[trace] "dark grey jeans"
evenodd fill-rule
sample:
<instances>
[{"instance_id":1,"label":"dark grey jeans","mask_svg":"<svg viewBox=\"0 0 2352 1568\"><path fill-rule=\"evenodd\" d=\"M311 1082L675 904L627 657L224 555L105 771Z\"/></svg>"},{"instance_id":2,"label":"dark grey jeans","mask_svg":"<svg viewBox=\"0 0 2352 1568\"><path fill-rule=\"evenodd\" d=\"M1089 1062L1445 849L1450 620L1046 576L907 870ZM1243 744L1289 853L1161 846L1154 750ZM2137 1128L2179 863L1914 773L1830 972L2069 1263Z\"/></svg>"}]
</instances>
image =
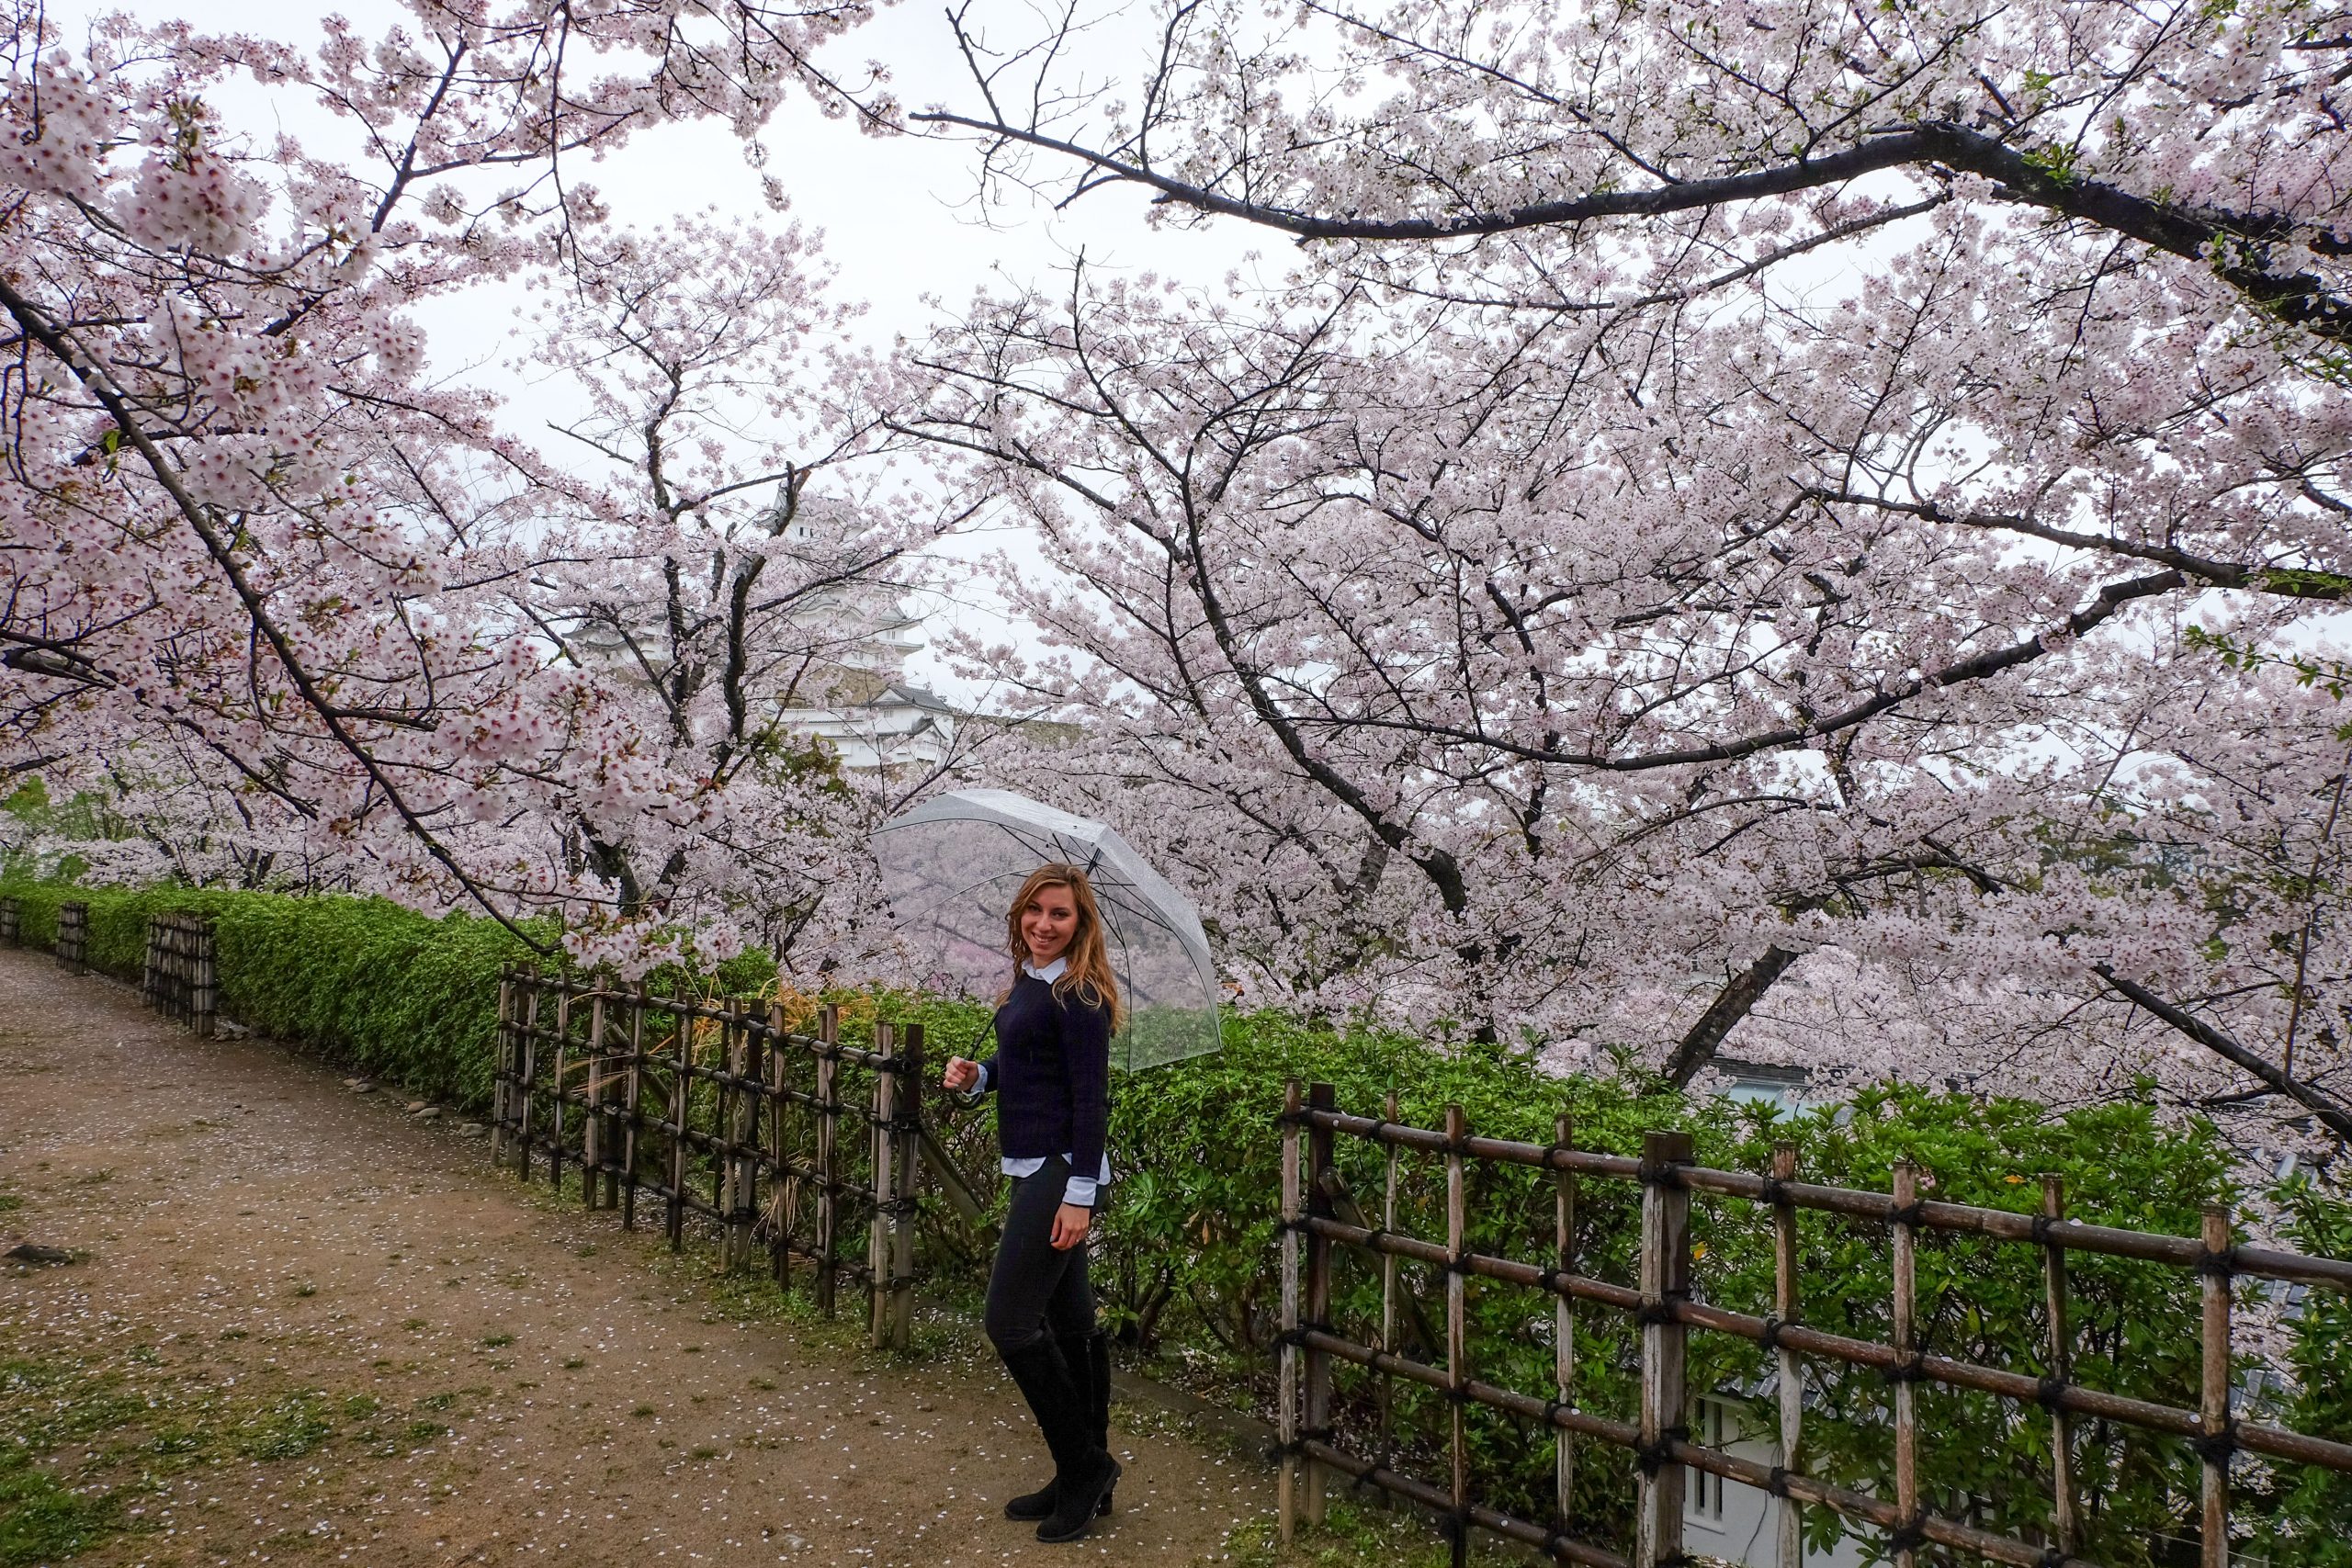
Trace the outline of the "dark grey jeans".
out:
<instances>
[{"instance_id":1,"label":"dark grey jeans","mask_svg":"<svg viewBox=\"0 0 2352 1568\"><path fill-rule=\"evenodd\" d=\"M1016 1350L1049 1335L1065 1342L1075 1341L1094 1330L1095 1304L1089 1280L1086 1244L1057 1250L1051 1243L1053 1223L1068 1182L1069 1164L1057 1155L1033 1176L1015 1179L1009 1211L994 1262L985 1302L984 1325L990 1341L1000 1351Z\"/></svg>"}]
</instances>

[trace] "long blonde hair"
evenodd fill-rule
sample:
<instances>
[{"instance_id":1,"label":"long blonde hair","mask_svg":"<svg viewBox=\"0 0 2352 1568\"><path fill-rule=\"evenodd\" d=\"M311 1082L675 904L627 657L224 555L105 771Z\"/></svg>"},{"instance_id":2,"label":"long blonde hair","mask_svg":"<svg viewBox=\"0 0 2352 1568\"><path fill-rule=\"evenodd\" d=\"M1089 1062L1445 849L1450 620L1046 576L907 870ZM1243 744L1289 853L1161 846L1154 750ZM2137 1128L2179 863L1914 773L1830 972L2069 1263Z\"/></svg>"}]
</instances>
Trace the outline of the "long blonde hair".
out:
<instances>
[{"instance_id":1,"label":"long blonde hair","mask_svg":"<svg viewBox=\"0 0 2352 1568\"><path fill-rule=\"evenodd\" d=\"M1068 960L1063 975L1052 984L1057 997L1066 1000L1074 994L1085 1005L1104 1007L1109 1011L1114 1032L1125 1025L1125 1009L1107 953L1106 931L1091 886L1083 869L1068 863L1046 863L1027 876L1007 914L1008 949L1014 962L1004 997L1022 977L1022 964L1029 957L1021 927L1023 916L1033 898L1043 890L1056 886L1069 887L1078 919L1069 943L1063 955Z\"/></svg>"}]
</instances>

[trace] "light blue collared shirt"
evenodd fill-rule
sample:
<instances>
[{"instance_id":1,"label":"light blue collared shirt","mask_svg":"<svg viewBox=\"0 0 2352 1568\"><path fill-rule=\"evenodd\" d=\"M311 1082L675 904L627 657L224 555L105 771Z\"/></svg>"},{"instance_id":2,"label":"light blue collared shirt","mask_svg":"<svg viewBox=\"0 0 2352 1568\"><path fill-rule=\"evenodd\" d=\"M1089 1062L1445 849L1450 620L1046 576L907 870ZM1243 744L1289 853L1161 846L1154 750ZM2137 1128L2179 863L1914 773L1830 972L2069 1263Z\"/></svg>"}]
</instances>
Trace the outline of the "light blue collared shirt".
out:
<instances>
[{"instance_id":1,"label":"light blue collared shirt","mask_svg":"<svg viewBox=\"0 0 2352 1568\"><path fill-rule=\"evenodd\" d=\"M1106 1149L1098 1173L1091 1178L1072 1174L1068 1179L1062 1201L1089 1209L1094 1205L1099 1187L1113 1179ZM1006 1156L1001 1160L1001 1171L1008 1177L1024 1178L1036 1174L1046 1165L1045 1157L1016 1158ZM1067 971L1067 957L1061 957L1040 969L1023 962L1023 974L1051 983L1059 979ZM984 1066L979 1088L983 1093L993 1088L993 1059ZM1073 1156L1064 1156L1067 1164Z\"/></svg>"}]
</instances>

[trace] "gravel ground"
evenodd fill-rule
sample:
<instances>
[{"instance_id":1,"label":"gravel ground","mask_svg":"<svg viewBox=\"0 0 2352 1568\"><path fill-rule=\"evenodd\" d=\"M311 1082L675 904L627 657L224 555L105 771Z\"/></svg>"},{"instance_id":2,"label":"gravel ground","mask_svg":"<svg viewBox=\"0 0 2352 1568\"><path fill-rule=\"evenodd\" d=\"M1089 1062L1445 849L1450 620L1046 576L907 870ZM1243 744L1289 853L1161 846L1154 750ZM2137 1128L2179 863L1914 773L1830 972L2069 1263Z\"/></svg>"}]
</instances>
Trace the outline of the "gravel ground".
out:
<instances>
[{"instance_id":1,"label":"gravel ground","mask_svg":"<svg viewBox=\"0 0 2352 1568\"><path fill-rule=\"evenodd\" d=\"M488 1168L486 1139L406 1115L396 1094L355 1092L336 1071L264 1042L196 1041L142 1010L129 988L62 972L45 953L0 951L0 1253L25 1241L72 1253L70 1264L0 1264L0 1565L51 1562L85 1539L77 1563L623 1563L1065 1564L1087 1560L1144 1564L1217 1561L1229 1529L1269 1510L1272 1487L1260 1466L1133 1426L1114 1435L1127 1470L1115 1516L1076 1546L1041 1546L997 1508L1044 1472L1044 1450L1015 1394L967 1325L930 1317L913 1359L878 1358L769 1292L714 1280L707 1253L683 1257Z\"/></svg>"}]
</instances>

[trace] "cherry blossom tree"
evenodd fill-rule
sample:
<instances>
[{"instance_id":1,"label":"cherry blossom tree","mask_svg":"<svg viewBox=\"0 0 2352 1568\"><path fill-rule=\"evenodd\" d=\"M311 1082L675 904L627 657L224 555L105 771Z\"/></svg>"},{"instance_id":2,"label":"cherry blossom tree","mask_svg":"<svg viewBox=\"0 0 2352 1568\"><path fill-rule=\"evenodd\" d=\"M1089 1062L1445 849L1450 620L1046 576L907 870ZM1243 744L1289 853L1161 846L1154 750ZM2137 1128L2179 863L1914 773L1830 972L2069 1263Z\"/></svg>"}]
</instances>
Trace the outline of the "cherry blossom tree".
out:
<instances>
[{"instance_id":1,"label":"cherry blossom tree","mask_svg":"<svg viewBox=\"0 0 2352 1568\"><path fill-rule=\"evenodd\" d=\"M332 17L317 51L114 18L71 50L31 5L9 10L0 133L0 307L7 323L8 484L0 488L0 657L9 668L3 768L153 810L164 842L221 841L253 875L292 856L342 863L358 883L433 903L465 898L502 918L561 908L577 954L643 961L646 932L695 932L718 956L751 932L784 948L808 921L844 812L865 809L776 731L776 712L831 635L791 614L826 589L889 571L922 529L842 470L875 447L822 269L798 231L698 222L641 239L612 224L582 161L665 121L715 116L752 137L786 92L869 88L819 75L810 51L864 19L863 6L418 4L404 25L371 40ZM481 284L536 278L551 305L533 364L575 384L584 420L539 442L503 430L492 399L428 375L415 308ZM243 132L218 107L237 77L320 104L351 130L347 149ZM649 608L667 640L630 660L582 658L584 628L639 631ZM786 540L781 525L824 493L857 523Z\"/></svg>"},{"instance_id":2,"label":"cherry blossom tree","mask_svg":"<svg viewBox=\"0 0 2352 1568\"><path fill-rule=\"evenodd\" d=\"M975 69L971 97L910 118L977 140L979 175L1057 193L1140 186L1165 221L1246 221L1298 240L1296 276L1251 297L1079 270L1060 291L982 301L925 355L935 390L909 427L966 457L965 482L1033 519L1055 570L1008 571L1008 588L1061 651L972 650L1083 720L1096 744L1039 765L1083 772L1193 870L1235 953L1273 991L1444 1017L1576 1060L1614 1050L1689 1082L1728 1047L1848 1071L2078 1096L2161 1091L2340 1145L2352 1132L2339 825L2347 712L2311 671L2352 581L2343 360L2346 129L2335 97L2351 42L2335 17L2298 6L1657 4L1603 7L1180 5L1025 37L968 7L953 19ZM1080 79L1069 50L1128 26L1139 70Z\"/></svg>"}]
</instances>

